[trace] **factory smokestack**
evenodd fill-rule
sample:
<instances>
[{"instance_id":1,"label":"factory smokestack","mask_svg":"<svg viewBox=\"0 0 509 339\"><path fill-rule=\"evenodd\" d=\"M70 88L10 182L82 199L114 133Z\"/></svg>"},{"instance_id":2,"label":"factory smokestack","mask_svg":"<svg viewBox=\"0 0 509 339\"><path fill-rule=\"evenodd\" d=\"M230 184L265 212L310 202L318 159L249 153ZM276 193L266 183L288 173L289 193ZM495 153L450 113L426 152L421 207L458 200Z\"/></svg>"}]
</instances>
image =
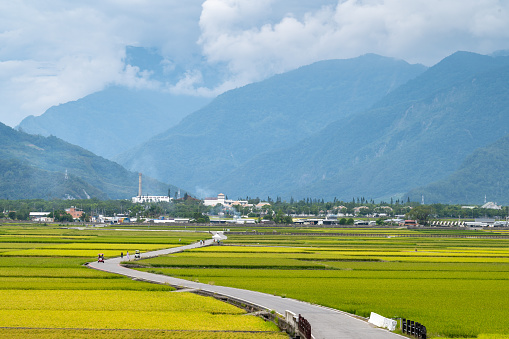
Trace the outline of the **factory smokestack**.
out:
<instances>
[{"instance_id":1,"label":"factory smokestack","mask_svg":"<svg viewBox=\"0 0 509 339\"><path fill-rule=\"evenodd\" d=\"M139 189L138 196L141 197L142 195L142 173L139 173Z\"/></svg>"}]
</instances>

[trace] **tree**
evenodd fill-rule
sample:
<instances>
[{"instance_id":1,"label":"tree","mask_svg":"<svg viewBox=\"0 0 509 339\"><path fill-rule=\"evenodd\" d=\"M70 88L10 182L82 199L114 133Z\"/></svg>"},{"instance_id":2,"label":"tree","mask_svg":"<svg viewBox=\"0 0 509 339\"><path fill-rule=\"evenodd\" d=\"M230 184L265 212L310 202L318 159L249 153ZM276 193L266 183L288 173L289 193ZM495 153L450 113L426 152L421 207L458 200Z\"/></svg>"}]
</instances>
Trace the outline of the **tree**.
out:
<instances>
[{"instance_id":1,"label":"tree","mask_svg":"<svg viewBox=\"0 0 509 339\"><path fill-rule=\"evenodd\" d=\"M359 211L359 215L364 216L368 215L372 213L371 209L368 207L364 207L366 208L360 208Z\"/></svg>"},{"instance_id":2,"label":"tree","mask_svg":"<svg viewBox=\"0 0 509 339\"><path fill-rule=\"evenodd\" d=\"M242 205L239 205L235 204L237 205L233 205L233 209L235 209L239 214L243 214L242 213L243 208Z\"/></svg>"},{"instance_id":3,"label":"tree","mask_svg":"<svg viewBox=\"0 0 509 339\"><path fill-rule=\"evenodd\" d=\"M209 216L203 214L198 212L195 212L194 215L195 222L200 223L210 223L210 220Z\"/></svg>"},{"instance_id":4,"label":"tree","mask_svg":"<svg viewBox=\"0 0 509 339\"><path fill-rule=\"evenodd\" d=\"M61 210L58 210L51 213L50 213L49 217L54 218L55 221L59 222L63 222L67 221L68 222L72 222L74 221L72 215L71 215L66 212Z\"/></svg>"},{"instance_id":5,"label":"tree","mask_svg":"<svg viewBox=\"0 0 509 339\"><path fill-rule=\"evenodd\" d=\"M131 206L131 207L128 212L129 212L129 216L132 217L142 216L144 211L145 211L144 207L140 204L138 204Z\"/></svg>"},{"instance_id":6,"label":"tree","mask_svg":"<svg viewBox=\"0 0 509 339\"><path fill-rule=\"evenodd\" d=\"M12 220L15 220L16 218L16 212L14 211L10 211L8 214L8 218Z\"/></svg>"},{"instance_id":7,"label":"tree","mask_svg":"<svg viewBox=\"0 0 509 339\"><path fill-rule=\"evenodd\" d=\"M415 220L421 225L427 225L429 221L430 217L430 216L434 214L434 210L432 206L426 205L418 205L420 206L413 207L405 216L409 219Z\"/></svg>"},{"instance_id":8,"label":"tree","mask_svg":"<svg viewBox=\"0 0 509 339\"><path fill-rule=\"evenodd\" d=\"M162 207L158 204L151 204L145 211L146 215L147 215L150 217L157 217L161 215L162 213Z\"/></svg>"},{"instance_id":9,"label":"tree","mask_svg":"<svg viewBox=\"0 0 509 339\"><path fill-rule=\"evenodd\" d=\"M347 225L353 225L354 223L354 222L353 218L349 218L346 222Z\"/></svg>"},{"instance_id":10,"label":"tree","mask_svg":"<svg viewBox=\"0 0 509 339\"><path fill-rule=\"evenodd\" d=\"M278 211L272 220L278 224L291 224L293 223L293 219L292 217L285 214L282 210L278 210Z\"/></svg>"},{"instance_id":11,"label":"tree","mask_svg":"<svg viewBox=\"0 0 509 339\"><path fill-rule=\"evenodd\" d=\"M83 213L80 217L80 221L85 222L90 222L91 218L90 217L87 213Z\"/></svg>"}]
</instances>

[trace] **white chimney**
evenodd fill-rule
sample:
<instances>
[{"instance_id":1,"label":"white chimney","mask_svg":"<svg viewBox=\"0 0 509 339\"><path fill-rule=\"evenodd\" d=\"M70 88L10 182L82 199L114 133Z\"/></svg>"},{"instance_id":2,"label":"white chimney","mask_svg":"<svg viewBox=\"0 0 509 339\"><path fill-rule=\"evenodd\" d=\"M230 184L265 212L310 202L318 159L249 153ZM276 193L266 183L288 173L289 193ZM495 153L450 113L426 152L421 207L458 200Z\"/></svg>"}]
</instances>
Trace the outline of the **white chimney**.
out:
<instances>
[{"instance_id":1,"label":"white chimney","mask_svg":"<svg viewBox=\"0 0 509 339\"><path fill-rule=\"evenodd\" d=\"M138 196L141 197L142 195L142 173L139 173L139 189Z\"/></svg>"}]
</instances>

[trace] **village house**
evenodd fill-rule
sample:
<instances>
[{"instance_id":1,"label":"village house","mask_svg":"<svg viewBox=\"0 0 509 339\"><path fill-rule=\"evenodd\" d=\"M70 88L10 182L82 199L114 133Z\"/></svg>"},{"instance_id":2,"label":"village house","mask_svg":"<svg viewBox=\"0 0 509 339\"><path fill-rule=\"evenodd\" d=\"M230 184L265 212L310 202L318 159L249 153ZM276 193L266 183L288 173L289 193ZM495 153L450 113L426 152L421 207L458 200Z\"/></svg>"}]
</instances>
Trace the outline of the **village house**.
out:
<instances>
[{"instance_id":1,"label":"village house","mask_svg":"<svg viewBox=\"0 0 509 339\"><path fill-rule=\"evenodd\" d=\"M249 202L245 200L227 200L225 194L221 193L216 197L208 197L203 200L205 206L215 206L219 204L226 207L240 206L245 207L251 207L252 205L247 203Z\"/></svg>"},{"instance_id":2,"label":"village house","mask_svg":"<svg viewBox=\"0 0 509 339\"><path fill-rule=\"evenodd\" d=\"M85 213L81 210L78 210L73 206L68 209L67 209L64 211L69 214L74 218L72 219L77 219L81 218L81 216Z\"/></svg>"},{"instance_id":3,"label":"village house","mask_svg":"<svg viewBox=\"0 0 509 339\"><path fill-rule=\"evenodd\" d=\"M29 215L31 221L40 222L53 222L54 220L53 218L47 217L52 213L50 212L30 212Z\"/></svg>"}]
</instances>

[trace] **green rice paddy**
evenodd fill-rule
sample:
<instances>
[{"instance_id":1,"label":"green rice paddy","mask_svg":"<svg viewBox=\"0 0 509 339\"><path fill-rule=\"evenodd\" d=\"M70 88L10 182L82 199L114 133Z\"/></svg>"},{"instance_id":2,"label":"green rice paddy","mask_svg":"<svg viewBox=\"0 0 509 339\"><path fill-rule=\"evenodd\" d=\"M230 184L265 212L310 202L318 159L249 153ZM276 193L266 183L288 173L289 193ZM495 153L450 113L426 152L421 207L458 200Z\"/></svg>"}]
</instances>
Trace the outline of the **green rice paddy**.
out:
<instances>
[{"instance_id":1,"label":"green rice paddy","mask_svg":"<svg viewBox=\"0 0 509 339\"><path fill-rule=\"evenodd\" d=\"M181 338L286 338L274 324L253 316L245 316L245 311L210 297L204 297L189 293L174 293L174 287L137 281L121 276L87 268L84 263L95 260L100 252L108 256L119 256L121 252L140 250L146 251L188 244L204 238L203 233L175 232L152 232L122 231L103 229L92 230L62 229L48 226L20 225L0 226L0 336L12 338L58 338L65 337L82 338L160 338L164 337Z\"/></svg>"},{"instance_id":2,"label":"green rice paddy","mask_svg":"<svg viewBox=\"0 0 509 339\"><path fill-rule=\"evenodd\" d=\"M398 237L400 230L384 230L388 237L368 237L263 235L230 236L225 246L214 246L141 261L148 267L142 269L200 282L242 288L308 301L363 316L374 312L390 317L412 319L425 325L433 337L509 337L509 320L506 315L509 311L509 239L455 238L453 232L444 232L448 237ZM464 235L466 231L460 231L457 235Z\"/></svg>"},{"instance_id":3,"label":"green rice paddy","mask_svg":"<svg viewBox=\"0 0 509 339\"><path fill-rule=\"evenodd\" d=\"M509 242L508 238L483 238L509 234L505 230L475 231L380 229L270 228L240 226L234 230L265 232L261 234L230 235L224 246L214 246L136 262L147 266L140 269L206 283L244 288L311 302L364 316L374 312L390 317L404 317L423 323L433 337L478 338L484 339L509 338ZM168 336L177 338L285 338L273 325L254 317L245 317L242 311L212 299L192 295L193 300L180 298L188 293L173 293L173 287L137 281L124 277L86 268L82 264L96 259L97 253L115 256L138 249L143 252L182 245L210 237L206 233L176 232L171 227L139 231L134 225L123 230L108 229L69 229L32 225L1 225L0 230L0 320L0 336L31 338L46 337L156 338ZM95 322L99 319L116 319L111 323ZM160 318L172 318L162 323ZM207 327L211 321L216 328Z\"/></svg>"}]
</instances>

